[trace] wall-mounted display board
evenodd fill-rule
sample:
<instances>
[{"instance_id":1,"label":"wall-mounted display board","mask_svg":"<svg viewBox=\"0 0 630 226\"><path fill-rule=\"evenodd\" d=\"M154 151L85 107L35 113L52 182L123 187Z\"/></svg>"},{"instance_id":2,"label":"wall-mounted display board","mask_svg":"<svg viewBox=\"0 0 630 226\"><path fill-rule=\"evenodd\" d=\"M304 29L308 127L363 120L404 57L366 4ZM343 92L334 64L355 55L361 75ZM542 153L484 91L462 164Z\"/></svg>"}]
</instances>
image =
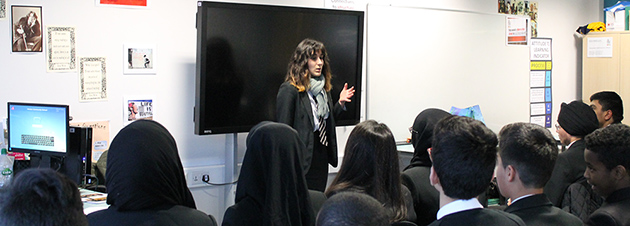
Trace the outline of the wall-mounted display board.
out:
<instances>
[{"instance_id":1,"label":"wall-mounted display board","mask_svg":"<svg viewBox=\"0 0 630 226\"><path fill-rule=\"evenodd\" d=\"M452 106L463 108L479 105L487 126L495 132L508 123L529 121L529 46L505 46L506 15L435 9L374 5L370 4L367 8L367 42L366 119L373 119L386 124L390 127L397 141L402 141L411 136L408 130L419 112L426 108L435 107L448 111Z\"/></svg>"}]
</instances>

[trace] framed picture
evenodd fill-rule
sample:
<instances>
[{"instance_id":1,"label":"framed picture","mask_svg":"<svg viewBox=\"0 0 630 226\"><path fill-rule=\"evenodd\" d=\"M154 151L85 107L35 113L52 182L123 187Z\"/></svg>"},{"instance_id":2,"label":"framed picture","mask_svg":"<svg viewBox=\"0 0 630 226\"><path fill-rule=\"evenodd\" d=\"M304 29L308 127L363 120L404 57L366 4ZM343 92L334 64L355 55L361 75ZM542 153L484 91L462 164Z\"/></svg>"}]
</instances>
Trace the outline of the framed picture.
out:
<instances>
[{"instance_id":1,"label":"framed picture","mask_svg":"<svg viewBox=\"0 0 630 226\"><path fill-rule=\"evenodd\" d=\"M143 96L141 97L136 96L132 97L124 97L124 113L125 111L124 118L124 124L128 124L134 121L143 119L147 119L152 120L154 115L153 100L155 100L151 97Z\"/></svg>"},{"instance_id":2,"label":"framed picture","mask_svg":"<svg viewBox=\"0 0 630 226\"><path fill-rule=\"evenodd\" d=\"M12 36L12 52L42 52L43 39L42 24L42 6L29 6L11 5L11 12Z\"/></svg>"},{"instance_id":3,"label":"framed picture","mask_svg":"<svg viewBox=\"0 0 630 226\"><path fill-rule=\"evenodd\" d=\"M140 45L134 44L125 44L123 52L124 52L124 61L123 63L124 67L123 74L156 74L157 58L157 50L155 45L149 44Z\"/></svg>"}]
</instances>

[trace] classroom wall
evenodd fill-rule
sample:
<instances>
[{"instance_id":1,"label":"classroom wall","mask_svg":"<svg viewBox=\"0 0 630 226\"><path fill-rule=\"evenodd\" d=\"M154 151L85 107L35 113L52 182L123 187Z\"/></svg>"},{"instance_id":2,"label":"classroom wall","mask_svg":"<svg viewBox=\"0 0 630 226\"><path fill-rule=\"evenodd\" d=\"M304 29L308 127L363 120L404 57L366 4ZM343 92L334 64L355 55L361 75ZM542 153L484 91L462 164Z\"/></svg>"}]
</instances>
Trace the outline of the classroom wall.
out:
<instances>
[{"instance_id":1,"label":"classroom wall","mask_svg":"<svg viewBox=\"0 0 630 226\"><path fill-rule=\"evenodd\" d=\"M10 14L10 5L43 5L43 26L76 26L76 48L78 57L106 57L108 100L95 102L78 102L78 73L47 73L45 67L45 57L43 53L31 54L11 54L11 28L9 19L0 20L0 79L0 104L11 101L24 102L62 103L69 104L75 122L109 120L111 139L123 126L123 99L127 96L152 96L154 100L154 118L170 130L177 142L183 164L186 170L204 167L212 170L212 182L227 182L232 180L235 163L242 158L245 149L244 141L247 134L239 134L235 139L233 135L196 136L193 132L193 108L194 102L196 35L195 23L196 1L192 0L168 1L164 0L149 0L151 6L147 9L133 9L113 7L95 6L94 1L69 0L61 1L39 0L7 0L7 10ZM554 122L561 103L581 98L581 40L574 35L575 28L602 19L601 8L604 0L539 0L539 37L553 37L553 84ZM124 43L157 43L158 70L156 75L123 75L123 47ZM497 12L497 1L447 0L443 1L413 0L354 0L358 3L387 4L493 13ZM233 203L234 186L206 186L191 188L199 209L215 216L220 222L225 209ZM259 0L239 2L324 8L325 0ZM340 127L338 131L341 151L352 127ZM440 26L432 21L418 21L417 28L430 30L430 26ZM392 94L392 98L414 98L406 95ZM0 109L0 117L6 117L6 110ZM238 152L234 155L235 141Z\"/></svg>"}]
</instances>

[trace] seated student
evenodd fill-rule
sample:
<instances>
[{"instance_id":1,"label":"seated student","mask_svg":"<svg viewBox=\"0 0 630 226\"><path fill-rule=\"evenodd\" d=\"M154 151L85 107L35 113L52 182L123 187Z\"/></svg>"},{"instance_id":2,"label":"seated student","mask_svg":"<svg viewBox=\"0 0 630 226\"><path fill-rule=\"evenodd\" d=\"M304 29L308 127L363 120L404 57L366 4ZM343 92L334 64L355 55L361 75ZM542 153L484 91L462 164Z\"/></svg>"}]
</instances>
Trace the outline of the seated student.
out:
<instances>
[{"instance_id":1,"label":"seated student","mask_svg":"<svg viewBox=\"0 0 630 226\"><path fill-rule=\"evenodd\" d=\"M346 226L389 226L389 217L387 212L380 202L367 194L355 192L340 192L329 199L325 202L317 216L316 225L319 226L337 226L341 225Z\"/></svg>"},{"instance_id":2,"label":"seated student","mask_svg":"<svg viewBox=\"0 0 630 226\"><path fill-rule=\"evenodd\" d=\"M414 222L416 219L415 212L413 209L413 202L409 190L404 186L400 182L399 162L397 150L393 135L389 128L384 124L371 120L367 120L356 125L350 134L345 149L345 153L342 164L335 178L325 193L329 198L340 192L346 191L361 192L369 195L380 201L387 208L390 213L390 222L396 222L405 220Z\"/></svg>"},{"instance_id":3,"label":"seated student","mask_svg":"<svg viewBox=\"0 0 630 226\"><path fill-rule=\"evenodd\" d=\"M83 205L77 185L71 180L65 176L49 168L31 168L23 171L18 174L11 183L0 189L0 225L39 225L62 226L70 225L75 226L87 226L88 222L83 212Z\"/></svg>"},{"instance_id":4,"label":"seated student","mask_svg":"<svg viewBox=\"0 0 630 226\"><path fill-rule=\"evenodd\" d=\"M304 173L304 164L301 163L299 153L306 147L299 138L297 132L286 124L265 121L260 123L251 129L247 137L246 144L247 148L243 161L238 181L235 200L235 204L227 209L224 216L222 225L226 226L233 225L277 225L292 226L311 225L315 223L314 211L311 205L309 194Z\"/></svg>"},{"instance_id":5,"label":"seated student","mask_svg":"<svg viewBox=\"0 0 630 226\"><path fill-rule=\"evenodd\" d=\"M586 142L586 150L584 156L587 166L584 175L595 192L605 198L605 201L600 208L590 215L589 219L586 221L586 225L600 226L603 225L630 225L630 169L630 127L623 124L614 124L607 127L597 130L585 138Z\"/></svg>"},{"instance_id":6,"label":"seated student","mask_svg":"<svg viewBox=\"0 0 630 226\"><path fill-rule=\"evenodd\" d=\"M430 171L432 164L427 150L433 146L431 145L434 127L440 119L450 115L449 113L440 109L431 108L424 110L418 114L410 130L411 134L411 143L414 148L414 154L409 166L407 166L401 175L402 183L410 190L413 200L414 208L417 218L416 224L422 226L427 225L436 220L436 215L439 208L439 193L431 184L429 180Z\"/></svg>"},{"instance_id":7,"label":"seated student","mask_svg":"<svg viewBox=\"0 0 630 226\"><path fill-rule=\"evenodd\" d=\"M88 219L91 226L108 225L184 225L188 226L203 225L213 225L213 219L197 209L191 193L187 186L182 165L178 152L176 142L167 129L157 122L148 120L137 120L121 129L111 143L108 153L106 179L106 184L108 192L107 201L109 208L89 214Z\"/></svg>"},{"instance_id":8,"label":"seated student","mask_svg":"<svg viewBox=\"0 0 630 226\"><path fill-rule=\"evenodd\" d=\"M485 209L475 197L487 190L493 175L497 154L497 136L481 122L470 118L459 116L448 116L440 121L435 127L430 155L433 163L430 176L431 184L440 192L440 209L437 214L437 220L429 225L525 225L523 221L515 215L492 209Z\"/></svg>"},{"instance_id":9,"label":"seated student","mask_svg":"<svg viewBox=\"0 0 630 226\"><path fill-rule=\"evenodd\" d=\"M558 155L551 177L544 188L544 192L556 207L562 207L567 204L562 203L563 197L569 185L579 180L583 175L586 165L583 158L585 145L584 144L583 137L594 131L598 126L597 118L592 108L580 101L574 101L568 104L562 103L558 116L556 128L559 138L563 145L567 145L567 149Z\"/></svg>"},{"instance_id":10,"label":"seated student","mask_svg":"<svg viewBox=\"0 0 630 226\"><path fill-rule=\"evenodd\" d=\"M545 225L582 226L582 222L579 218L556 207L555 208L543 192L543 188L551 176L558 153L558 149L555 140L549 131L541 126L529 123L513 123L503 127L499 134L499 154L496 166L496 177L498 186L502 195L512 200L511 204L504 211L517 215L528 225Z\"/></svg>"},{"instance_id":11,"label":"seated student","mask_svg":"<svg viewBox=\"0 0 630 226\"><path fill-rule=\"evenodd\" d=\"M621 97L617 93L613 91L602 91L594 94L590 97L591 105L590 105L595 112L597 116L599 123L600 129L614 123L620 123L623 119L623 105Z\"/></svg>"}]
</instances>

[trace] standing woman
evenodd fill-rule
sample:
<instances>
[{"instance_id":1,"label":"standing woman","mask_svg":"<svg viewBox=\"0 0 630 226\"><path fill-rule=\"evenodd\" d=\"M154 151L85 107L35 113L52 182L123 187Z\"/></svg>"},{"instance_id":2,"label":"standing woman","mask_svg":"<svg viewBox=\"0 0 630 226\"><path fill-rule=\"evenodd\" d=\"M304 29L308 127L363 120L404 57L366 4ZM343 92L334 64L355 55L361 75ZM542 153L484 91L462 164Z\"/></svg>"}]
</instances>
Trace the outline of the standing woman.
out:
<instances>
[{"instance_id":1,"label":"standing woman","mask_svg":"<svg viewBox=\"0 0 630 226\"><path fill-rule=\"evenodd\" d=\"M297 131L301 140L306 145L306 149L300 154L305 165L308 188L313 190L324 191L326 187L328 172L328 163L335 167L338 163L335 124L334 118L339 116L343 112L346 102L351 102L350 98L354 95L354 86L348 89L346 83L340 94L340 99L334 105L330 91L332 87L331 80L332 76L327 52L323 43L310 39L305 39L300 42L291 58L288 67L288 71L284 83L280 86L277 97L276 118L278 122L288 124Z\"/></svg>"}]
</instances>

